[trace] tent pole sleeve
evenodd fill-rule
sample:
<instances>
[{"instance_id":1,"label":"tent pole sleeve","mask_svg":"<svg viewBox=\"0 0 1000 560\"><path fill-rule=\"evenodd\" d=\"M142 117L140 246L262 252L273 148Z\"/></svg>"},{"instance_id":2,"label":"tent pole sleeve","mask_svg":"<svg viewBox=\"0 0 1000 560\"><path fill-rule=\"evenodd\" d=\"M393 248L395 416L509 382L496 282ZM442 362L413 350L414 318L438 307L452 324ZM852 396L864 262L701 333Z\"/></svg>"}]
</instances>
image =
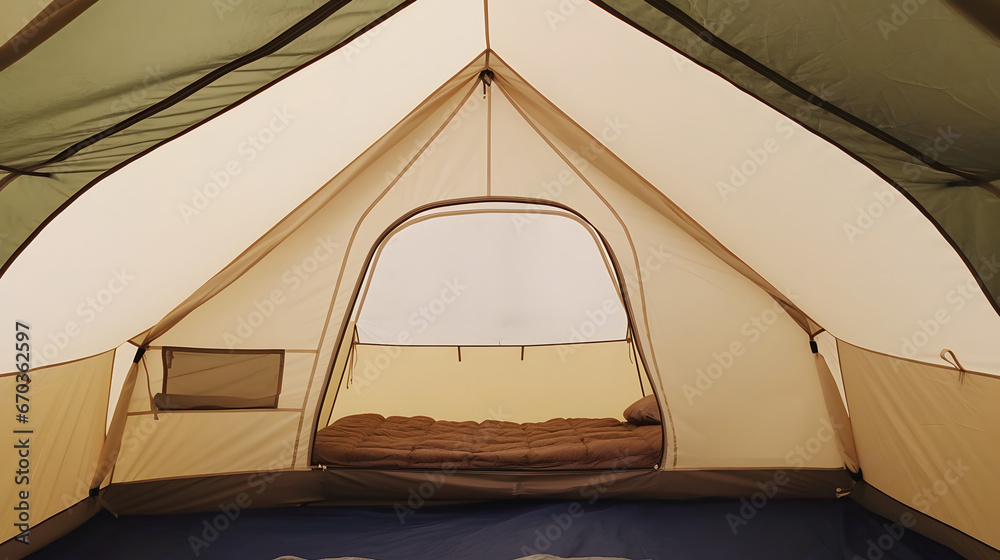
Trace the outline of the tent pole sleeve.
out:
<instances>
[{"instance_id":1,"label":"tent pole sleeve","mask_svg":"<svg viewBox=\"0 0 1000 560\"><path fill-rule=\"evenodd\" d=\"M96 0L55 0L44 7L44 9L6 42L0 46L0 71L4 70L19 60L58 32L98 1Z\"/></svg>"},{"instance_id":2,"label":"tent pole sleeve","mask_svg":"<svg viewBox=\"0 0 1000 560\"><path fill-rule=\"evenodd\" d=\"M98 465L91 483L91 490L99 489L105 480L109 476L115 465L121 448L121 444L129 406L136 383L139 361L146 349L140 347L126 377L102 448Z\"/></svg>"},{"instance_id":3,"label":"tent pole sleeve","mask_svg":"<svg viewBox=\"0 0 1000 560\"><path fill-rule=\"evenodd\" d=\"M830 369L821 353L817 352L813 354L824 399L832 425L835 440L840 453L848 470L852 473L859 473L860 469L851 422L850 418Z\"/></svg>"}]
</instances>

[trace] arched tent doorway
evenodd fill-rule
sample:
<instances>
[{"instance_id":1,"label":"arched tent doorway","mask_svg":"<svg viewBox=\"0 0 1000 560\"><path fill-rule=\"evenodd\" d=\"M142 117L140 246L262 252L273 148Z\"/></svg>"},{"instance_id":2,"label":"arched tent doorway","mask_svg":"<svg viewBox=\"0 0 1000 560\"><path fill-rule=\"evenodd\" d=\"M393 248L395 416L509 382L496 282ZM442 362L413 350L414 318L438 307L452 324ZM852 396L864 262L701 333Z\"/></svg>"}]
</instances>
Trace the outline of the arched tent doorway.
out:
<instances>
[{"instance_id":1,"label":"arched tent doorway","mask_svg":"<svg viewBox=\"0 0 1000 560\"><path fill-rule=\"evenodd\" d=\"M503 436L486 434L486 428L539 429L550 442L555 419L566 419L580 430L595 429L594 420L600 419L600 434L580 436L578 453L595 455L593 439L612 440L617 434L628 439L638 429L644 437L613 451L619 458L639 449L649 467L659 462L662 436L658 428L639 427L621 419L626 408L643 397L661 418L646 369L632 338L632 321L617 262L598 232L579 215L553 204L490 200L445 205L411 215L382 237L363 273L318 422L319 441L343 434L344 426L367 417L370 426L383 426L383 414L481 423L478 446L494 446ZM315 447L313 461L351 465L352 461L324 453L323 444ZM516 467L554 466L551 461L518 456ZM414 454L400 449L393 465ZM471 455L458 460L478 464ZM513 443L503 447L511 455ZM354 449L344 451L361 458Z\"/></svg>"}]
</instances>

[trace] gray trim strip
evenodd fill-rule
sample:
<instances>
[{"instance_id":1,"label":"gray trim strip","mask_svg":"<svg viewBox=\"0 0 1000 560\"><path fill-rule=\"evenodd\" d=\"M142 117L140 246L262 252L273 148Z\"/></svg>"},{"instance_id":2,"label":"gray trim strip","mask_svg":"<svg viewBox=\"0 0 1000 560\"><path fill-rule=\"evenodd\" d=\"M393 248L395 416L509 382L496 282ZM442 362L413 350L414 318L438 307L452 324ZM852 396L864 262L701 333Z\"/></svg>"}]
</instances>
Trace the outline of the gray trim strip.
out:
<instances>
[{"instance_id":1,"label":"gray trim strip","mask_svg":"<svg viewBox=\"0 0 1000 560\"><path fill-rule=\"evenodd\" d=\"M854 484L845 469L786 469L659 471L648 469L526 472L497 471L389 470L343 469L252 472L111 484L102 495L109 507L119 514L162 514L216 511L221 503L231 503L242 493L253 499L253 507L273 507L321 503L347 505L392 504L410 497L410 492L431 478L440 483L431 501L442 502L535 498L572 500L592 498L637 499L750 498L769 482L777 486L777 498L832 498Z\"/></svg>"}]
</instances>

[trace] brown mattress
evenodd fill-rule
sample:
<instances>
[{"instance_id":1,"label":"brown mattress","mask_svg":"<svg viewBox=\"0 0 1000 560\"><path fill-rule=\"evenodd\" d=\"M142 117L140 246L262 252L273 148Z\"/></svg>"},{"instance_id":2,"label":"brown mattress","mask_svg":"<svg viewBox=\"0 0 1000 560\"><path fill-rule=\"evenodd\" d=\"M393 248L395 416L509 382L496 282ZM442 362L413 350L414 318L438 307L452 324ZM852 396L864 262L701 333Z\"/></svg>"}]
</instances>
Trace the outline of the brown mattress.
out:
<instances>
[{"instance_id":1,"label":"brown mattress","mask_svg":"<svg viewBox=\"0 0 1000 560\"><path fill-rule=\"evenodd\" d=\"M313 458L316 463L328 466L381 468L536 469L648 468L658 464L661 452L662 433L660 425L638 426L613 419L559 418L537 423L522 424L492 420L481 422L437 421L426 416L408 417L392 416L387 418L377 414L359 414L342 418L317 432Z\"/></svg>"}]
</instances>

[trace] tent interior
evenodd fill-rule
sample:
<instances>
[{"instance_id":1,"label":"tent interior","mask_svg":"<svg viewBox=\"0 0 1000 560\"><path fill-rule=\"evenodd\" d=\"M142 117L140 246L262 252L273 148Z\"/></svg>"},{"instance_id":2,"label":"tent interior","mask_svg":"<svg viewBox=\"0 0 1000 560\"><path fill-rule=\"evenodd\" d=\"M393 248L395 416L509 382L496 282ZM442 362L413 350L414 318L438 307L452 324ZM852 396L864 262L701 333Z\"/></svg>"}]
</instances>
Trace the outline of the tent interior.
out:
<instances>
[{"instance_id":1,"label":"tent interior","mask_svg":"<svg viewBox=\"0 0 1000 560\"><path fill-rule=\"evenodd\" d=\"M415 216L395 229L377 249L351 317L344 345L343 371L334 370L335 390L329 390L320 414L313 461L328 466L455 468L609 468L616 464L652 468L659 462L662 438L659 408L632 339L618 279L596 233L573 214L542 206L490 202L455 206ZM628 406L647 395L651 414L622 419ZM421 433L427 439L416 443L413 433Z\"/></svg>"},{"instance_id":2,"label":"tent interior","mask_svg":"<svg viewBox=\"0 0 1000 560\"><path fill-rule=\"evenodd\" d=\"M893 12L891 3L852 1L815 11L771 0L720 7L710 2L519 0L152 2L144 7L114 0L73 0L29 17L0 50L0 112L12 125L0 143L1 315L17 340L0 354L14 368L0 376L0 389L16 401L0 469L16 475L0 514L8 558L99 546L90 536L126 531L105 545L158 542L175 558L235 554L240 548L192 546L188 526L236 510L227 541L283 525L292 505L332 524L356 515L383 527L388 511L360 506L406 507L431 536L480 511L484 522L507 504L466 505L439 518L432 504L514 500L507 513L528 520L510 534L528 532L565 503L596 512L555 549L562 554L656 556L682 534L645 530L641 548L622 546L601 515L647 528L644 514L671 524L688 512L720 546L751 549L809 518L813 543L790 537L768 557L853 557L875 542L882 558L1000 558L1000 486L995 484L1000 430L1000 286L995 263L1000 215L998 152L1000 47L990 25L961 2L930 0L888 36L875 22ZM304 554L367 554L402 557L404 549L335 547L351 540L347 531L302 549ZM761 37L783 41L780 57L756 40ZM162 20L155 32L135 24L154 13ZM881 547L886 526L906 534ZM962 51L962 63L924 57ZM683 545L712 557L703 539ZM513 559L520 546L489 551Z\"/></svg>"},{"instance_id":3,"label":"tent interior","mask_svg":"<svg viewBox=\"0 0 1000 560\"><path fill-rule=\"evenodd\" d=\"M494 412L493 417L517 422L540 421L555 417L591 417L618 416L632 402L650 392L649 381L634 358L625 309L609 263L594 234L566 213L539 211L525 205L498 205L494 203L432 214L427 220L406 222L379 250L352 315L353 334L341 392L333 409L337 419L351 413L372 412L404 416L450 412L453 420L484 420L490 417L491 399L508 407ZM377 383L384 374L390 383Z\"/></svg>"}]
</instances>

